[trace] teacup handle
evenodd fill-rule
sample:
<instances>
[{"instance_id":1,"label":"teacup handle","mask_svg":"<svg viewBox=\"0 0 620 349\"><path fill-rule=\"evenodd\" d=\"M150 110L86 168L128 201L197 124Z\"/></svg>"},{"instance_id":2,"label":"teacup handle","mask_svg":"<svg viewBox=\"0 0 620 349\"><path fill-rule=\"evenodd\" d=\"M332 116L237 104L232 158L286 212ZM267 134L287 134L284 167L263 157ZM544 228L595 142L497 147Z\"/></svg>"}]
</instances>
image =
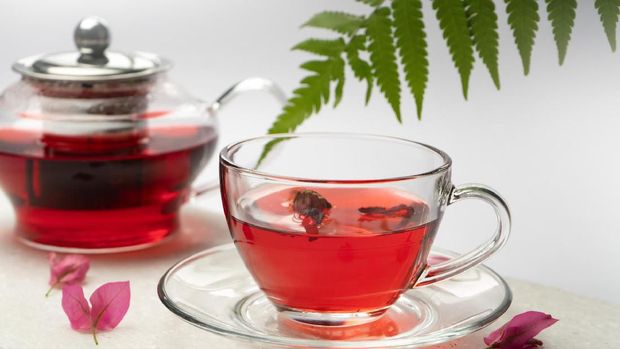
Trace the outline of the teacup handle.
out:
<instances>
[{"instance_id":1,"label":"teacup handle","mask_svg":"<svg viewBox=\"0 0 620 349\"><path fill-rule=\"evenodd\" d=\"M450 260L433 265L428 265L422 276L414 286L416 287L429 285L454 276L481 263L493 254L505 244L509 235L511 227L511 217L509 209L506 203L498 193L492 189L486 186L478 184L468 184L457 187L453 187L447 204L450 205L464 199L480 199L491 205L494 209L497 219L497 228L491 239L476 248L472 251Z\"/></svg>"},{"instance_id":2,"label":"teacup handle","mask_svg":"<svg viewBox=\"0 0 620 349\"><path fill-rule=\"evenodd\" d=\"M253 77L239 81L233 85L223 93L211 104L207 108L208 113L212 116L215 117L220 110L237 96L250 91L265 91L283 105L285 105L287 101L287 96L279 86L274 82L268 79L259 77ZM219 180L211 180L203 183L194 183L190 194L191 198L197 197L219 188Z\"/></svg>"}]
</instances>

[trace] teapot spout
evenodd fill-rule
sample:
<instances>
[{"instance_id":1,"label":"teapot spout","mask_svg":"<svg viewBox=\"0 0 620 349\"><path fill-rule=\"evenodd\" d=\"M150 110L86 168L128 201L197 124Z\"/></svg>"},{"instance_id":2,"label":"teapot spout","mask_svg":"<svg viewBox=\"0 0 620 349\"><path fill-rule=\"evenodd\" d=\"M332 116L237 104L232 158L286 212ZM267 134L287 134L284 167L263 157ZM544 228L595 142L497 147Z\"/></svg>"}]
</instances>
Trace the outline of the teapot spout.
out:
<instances>
[{"instance_id":1,"label":"teapot spout","mask_svg":"<svg viewBox=\"0 0 620 349\"><path fill-rule=\"evenodd\" d=\"M208 111L213 114L217 112L237 96L248 91L264 91L268 93L278 100L283 105L285 105L287 101L287 97L283 90L275 83L269 79L258 77L252 77L240 81L234 84L221 95L208 107Z\"/></svg>"}]
</instances>

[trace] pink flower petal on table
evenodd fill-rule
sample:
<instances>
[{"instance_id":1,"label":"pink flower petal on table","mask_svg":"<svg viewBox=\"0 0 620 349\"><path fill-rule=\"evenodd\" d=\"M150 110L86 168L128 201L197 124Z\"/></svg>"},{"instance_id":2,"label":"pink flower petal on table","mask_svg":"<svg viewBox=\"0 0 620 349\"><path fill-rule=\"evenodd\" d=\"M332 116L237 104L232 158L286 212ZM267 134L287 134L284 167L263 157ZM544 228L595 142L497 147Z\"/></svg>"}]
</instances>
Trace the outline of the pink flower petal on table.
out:
<instances>
[{"instance_id":1,"label":"pink flower petal on table","mask_svg":"<svg viewBox=\"0 0 620 349\"><path fill-rule=\"evenodd\" d=\"M50 271L50 276L49 285L54 286L64 284L69 285L78 283L83 281L90 266L89 258L81 255L68 255L61 257L54 253L50 253L49 257Z\"/></svg>"},{"instance_id":2,"label":"pink flower petal on table","mask_svg":"<svg viewBox=\"0 0 620 349\"><path fill-rule=\"evenodd\" d=\"M64 311L69 319L72 328L76 330L91 330L91 312L90 307L84 295L82 287L77 285L68 285L62 288L62 306Z\"/></svg>"},{"instance_id":3,"label":"pink flower petal on table","mask_svg":"<svg viewBox=\"0 0 620 349\"><path fill-rule=\"evenodd\" d=\"M89 299L92 306L91 315L92 326L99 330L107 330L115 328L123 318L128 310L130 302L130 289L128 280L123 282L116 282L106 283L93 292Z\"/></svg>"},{"instance_id":4,"label":"pink flower petal on table","mask_svg":"<svg viewBox=\"0 0 620 349\"><path fill-rule=\"evenodd\" d=\"M521 314L517 315L504 325L484 338L484 343L492 348L511 349L522 349L535 348L543 342L532 339L543 330L557 322L551 315L535 311L529 311Z\"/></svg>"}]
</instances>

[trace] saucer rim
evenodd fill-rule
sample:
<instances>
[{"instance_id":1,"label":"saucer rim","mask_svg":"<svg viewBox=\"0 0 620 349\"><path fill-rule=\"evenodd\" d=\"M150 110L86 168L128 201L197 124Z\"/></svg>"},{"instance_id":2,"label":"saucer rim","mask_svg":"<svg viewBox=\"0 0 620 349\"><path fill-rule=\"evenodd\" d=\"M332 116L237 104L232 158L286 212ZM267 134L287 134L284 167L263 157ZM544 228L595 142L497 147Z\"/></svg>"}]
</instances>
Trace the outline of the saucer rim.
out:
<instances>
[{"instance_id":1,"label":"saucer rim","mask_svg":"<svg viewBox=\"0 0 620 349\"><path fill-rule=\"evenodd\" d=\"M483 264L474 265L471 269L481 269L496 279L506 292L503 302L489 315L477 321L476 326L469 326L469 328L440 336L435 335L423 341L409 342L413 338L424 338L424 336L411 337L370 339L353 341L310 339L302 338L295 338L277 339L280 337L268 336L263 336L231 330L203 322L177 307L166 292L165 287L166 282L172 273L186 264L210 254L232 250L236 250L234 243L227 243L209 248L189 256L173 264L161 277L157 286L157 293L160 300L166 308L186 322L200 329L231 339L237 339L249 342L259 342L280 347L284 346L288 347L339 348L358 348L362 346L366 348L414 348L443 343L460 338L478 331L490 325L507 311L512 303L513 294L509 285L499 274L489 267ZM453 257L459 255L449 250L433 247L430 253ZM430 284L416 288L431 287L435 284ZM442 280L436 284L441 284Z\"/></svg>"}]
</instances>

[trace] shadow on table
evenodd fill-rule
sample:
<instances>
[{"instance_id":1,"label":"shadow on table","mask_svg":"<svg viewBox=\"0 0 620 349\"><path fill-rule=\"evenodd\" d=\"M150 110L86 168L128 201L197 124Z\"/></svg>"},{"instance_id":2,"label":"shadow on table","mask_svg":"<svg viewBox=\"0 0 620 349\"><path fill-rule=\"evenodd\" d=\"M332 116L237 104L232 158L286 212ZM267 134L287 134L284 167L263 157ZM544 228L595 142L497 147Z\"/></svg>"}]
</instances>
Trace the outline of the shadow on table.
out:
<instances>
[{"instance_id":1,"label":"shadow on table","mask_svg":"<svg viewBox=\"0 0 620 349\"><path fill-rule=\"evenodd\" d=\"M175 261L189 256L202 250L222 244L232 242L230 238L229 231L222 213L207 209L199 205L189 204L182 208L181 213L181 224L180 229L165 240L160 244L147 249L129 252L107 255L93 255L92 258L96 260L104 260L108 263L117 263L121 264L130 261L133 263L140 262L151 262L157 260L168 260Z\"/></svg>"}]
</instances>

